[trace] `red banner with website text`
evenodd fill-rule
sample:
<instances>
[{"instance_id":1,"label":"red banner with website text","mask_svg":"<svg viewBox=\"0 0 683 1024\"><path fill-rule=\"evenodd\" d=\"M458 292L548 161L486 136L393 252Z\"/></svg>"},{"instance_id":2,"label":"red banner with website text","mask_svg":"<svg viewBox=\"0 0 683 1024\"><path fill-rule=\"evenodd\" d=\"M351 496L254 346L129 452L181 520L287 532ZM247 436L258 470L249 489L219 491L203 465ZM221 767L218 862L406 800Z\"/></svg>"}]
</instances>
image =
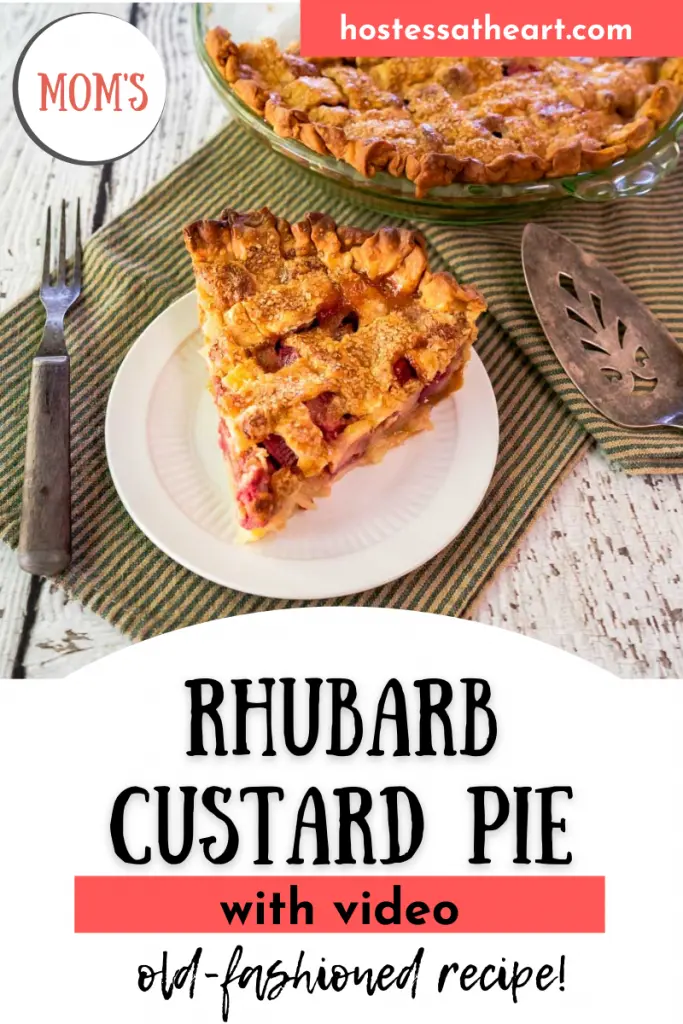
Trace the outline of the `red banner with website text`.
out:
<instances>
[{"instance_id":1,"label":"red banner with website text","mask_svg":"<svg viewBox=\"0 0 683 1024\"><path fill-rule=\"evenodd\" d=\"M646 5L629 0L560 0L550 4L543 0L520 0L513 4L495 0L486 0L465 7L439 0L418 4L397 0L364 0L301 0L301 51L304 56L505 56L527 54L546 56L621 56L668 53L683 43L683 4L678 3L662 8L656 18Z\"/></svg>"},{"instance_id":2,"label":"red banner with website text","mask_svg":"<svg viewBox=\"0 0 683 1024\"><path fill-rule=\"evenodd\" d=\"M605 929L605 879L601 876L540 876L526 877L492 876L273 877L153 876L79 876L75 878L75 932L120 933L315 932L323 933L366 932L567 933L602 933Z\"/></svg>"}]
</instances>

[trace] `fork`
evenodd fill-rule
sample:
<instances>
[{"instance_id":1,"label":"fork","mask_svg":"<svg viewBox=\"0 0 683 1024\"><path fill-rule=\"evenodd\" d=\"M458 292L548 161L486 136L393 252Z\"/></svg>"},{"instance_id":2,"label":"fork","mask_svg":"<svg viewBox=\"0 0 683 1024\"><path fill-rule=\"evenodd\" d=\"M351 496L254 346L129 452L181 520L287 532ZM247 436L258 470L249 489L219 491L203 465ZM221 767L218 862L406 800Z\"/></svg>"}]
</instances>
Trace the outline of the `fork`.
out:
<instances>
[{"instance_id":1,"label":"fork","mask_svg":"<svg viewBox=\"0 0 683 1024\"><path fill-rule=\"evenodd\" d=\"M77 205L75 250L71 280L67 280L66 253L66 202L62 200L57 277L51 278L51 208L47 212L46 234L40 299L47 314L41 343L32 363L18 558L20 568L34 575L53 576L68 568L71 558L70 388L70 361L64 338L64 317L80 295L82 257L80 211L80 200Z\"/></svg>"}]
</instances>

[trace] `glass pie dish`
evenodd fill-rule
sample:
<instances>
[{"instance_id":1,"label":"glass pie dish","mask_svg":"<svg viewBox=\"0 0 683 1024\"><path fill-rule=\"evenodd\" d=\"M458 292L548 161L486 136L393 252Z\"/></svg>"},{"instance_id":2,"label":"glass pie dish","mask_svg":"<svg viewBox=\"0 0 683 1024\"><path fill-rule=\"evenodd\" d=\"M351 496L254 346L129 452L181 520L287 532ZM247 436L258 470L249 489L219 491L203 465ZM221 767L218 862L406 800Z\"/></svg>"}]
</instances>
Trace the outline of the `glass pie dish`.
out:
<instances>
[{"instance_id":1,"label":"glass pie dish","mask_svg":"<svg viewBox=\"0 0 683 1024\"><path fill-rule=\"evenodd\" d=\"M248 107L220 75L206 49L204 40L209 29L215 26L225 27L237 41L250 41L271 35L282 47L299 38L299 4L227 4L195 4L194 31L196 49L205 72L228 111L260 140L274 151L316 177L320 183L349 198L391 215L440 222L471 220L499 220L514 216L528 217L538 207L570 198L587 202L606 202L648 194L678 164L683 136L683 108L679 110L645 147L598 171L586 171L570 176L511 184L482 184L456 183L432 189L418 200L412 181L379 171L372 177L365 177L349 165L331 156L319 154L296 140L278 137L268 123Z\"/></svg>"}]
</instances>

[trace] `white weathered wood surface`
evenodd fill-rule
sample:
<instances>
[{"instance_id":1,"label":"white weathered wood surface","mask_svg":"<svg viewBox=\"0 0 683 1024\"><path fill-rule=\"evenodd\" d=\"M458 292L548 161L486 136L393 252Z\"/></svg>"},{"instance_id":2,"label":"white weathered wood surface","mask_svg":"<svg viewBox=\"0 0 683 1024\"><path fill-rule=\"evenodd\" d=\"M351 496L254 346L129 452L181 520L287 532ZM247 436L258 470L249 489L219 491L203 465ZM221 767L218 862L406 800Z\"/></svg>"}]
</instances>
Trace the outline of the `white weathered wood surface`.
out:
<instances>
[{"instance_id":1,"label":"white weathered wood surface","mask_svg":"<svg viewBox=\"0 0 683 1024\"><path fill-rule=\"evenodd\" d=\"M612 470L599 454L592 453L572 470L527 534L510 563L501 570L476 603L472 616L480 621L518 631L576 653L622 676L683 677L683 484L680 478L631 479ZM169 75L168 101L160 126L142 148L113 166L108 185L100 168L76 167L52 159L29 140L18 123L11 101L11 76L20 48L42 25L81 5L1 4L0 13L0 309L5 308L35 284L39 271L44 212L48 204L80 196L89 228L98 205L105 221L115 216L216 131L224 117L193 54L189 5L88 5L134 19L160 51ZM121 633L46 582L37 587L17 568L14 554L6 547L0 548L0 677L19 675L57 677L130 643Z\"/></svg>"}]
</instances>

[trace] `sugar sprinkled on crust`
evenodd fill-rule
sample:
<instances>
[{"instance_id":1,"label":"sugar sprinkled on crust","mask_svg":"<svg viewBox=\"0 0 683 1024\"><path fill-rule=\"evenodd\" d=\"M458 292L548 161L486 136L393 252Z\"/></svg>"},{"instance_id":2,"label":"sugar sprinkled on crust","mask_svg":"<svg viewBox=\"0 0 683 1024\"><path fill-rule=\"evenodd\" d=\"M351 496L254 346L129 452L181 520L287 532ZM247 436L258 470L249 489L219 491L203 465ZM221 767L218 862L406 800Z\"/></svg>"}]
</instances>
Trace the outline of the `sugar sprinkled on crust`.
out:
<instances>
[{"instance_id":1,"label":"sugar sprinkled on crust","mask_svg":"<svg viewBox=\"0 0 683 1024\"><path fill-rule=\"evenodd\" d=\"M315 212L293 225L266 209L247 213L227 209L218 219L197 221L185 228L185 243L193 261L212 395L223 422L226 452L249 483L248 500L266 520L303 480L337 469L347 452L414 403L444 378L459 379L476 335L476 319L485 307L477 291L461 286L449 273L430 273L423 236L405 228L383 227L374 232L338 225L329 217Z\"/></svg>"},{"instance_id":2,"label":"sugar sprinkled on crust","mask_svg":"<svg viewBox=\"0 0 683 1024\"><path fill-rule=\"evenodd\" d=\"M457 181L477 183L511 183L600 169L646 144L683 101L683 58L442 58L402 58L313 61L280 49L272 38L237 46L226 29L213 28L206 37L207 49L220 73L245 103L263 117L280 137L295 138L313 150L343 160L368 177L380 170L411 179L419 197L430 189Z\"/></svg>"}]
</instances>

